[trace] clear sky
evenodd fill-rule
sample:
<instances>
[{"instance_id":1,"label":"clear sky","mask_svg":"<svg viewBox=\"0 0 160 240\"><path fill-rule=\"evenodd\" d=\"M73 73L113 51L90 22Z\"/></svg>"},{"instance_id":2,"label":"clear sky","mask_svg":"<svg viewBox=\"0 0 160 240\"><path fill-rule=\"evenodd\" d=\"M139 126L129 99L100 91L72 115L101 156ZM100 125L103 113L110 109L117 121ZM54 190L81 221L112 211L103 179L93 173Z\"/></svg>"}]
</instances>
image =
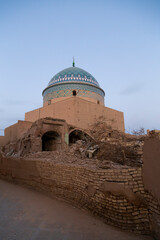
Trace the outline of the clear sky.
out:
<instances>
[{"instance_id":1,"label":"clear sky","mask_svg":"<svg viewBox=\"0 0 160 240\"><path fill-rule=\"evenodd\" d=\"M160 0L59 0L0 0L0 129L3 129L19 120L24 120L24 113L42 106L42 91L47 85L51 78L58 72L72 65L72 56L75 56L76 66L84 69L92 74L97 80L106 93L105 100L105 105L124 112L126 130L138 129L143 126L146 129L160 129Z\"/></svg>"}]
</instances>

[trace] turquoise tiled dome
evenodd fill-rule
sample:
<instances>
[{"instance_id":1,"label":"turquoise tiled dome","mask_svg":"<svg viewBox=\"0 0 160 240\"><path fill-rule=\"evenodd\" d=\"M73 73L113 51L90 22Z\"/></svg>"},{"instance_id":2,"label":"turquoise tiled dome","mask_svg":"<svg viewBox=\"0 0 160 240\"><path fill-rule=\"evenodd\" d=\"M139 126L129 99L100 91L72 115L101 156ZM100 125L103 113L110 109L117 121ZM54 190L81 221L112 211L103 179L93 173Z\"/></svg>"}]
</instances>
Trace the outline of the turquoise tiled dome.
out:
<instances>
[{"instance_id":1,"label":"turquoise tiled dome","mask_svg":"<svg viewBox=\"0 0 160 240\"><path fill-rule=\"evenodd\" d=\"M104 89L101 89L96 79L89 73L81 68L75 67L74 62L73 63L73 67L67 68L61 71L54 76L50 81L48 85L43 91L42 93L43 97L43 101L44 103L48 102L49 105L49 103L52 99L68 97L74 96L87 98L88 99L90 98L102 103L104 102L104 98L105 94L103 90Z\"/></svg>"},{"instance_id":2,"label":"turquoise tiled dome","mask_svg":"<svg viewBox=\"0 0 160 240\"><path fill-rule=\"evenodd\" d=\"M73 82L82 83L86 83L94 85L99 87L99 85L97 81L91 74L84 70L80 68L76 67L71 67L63 70L56 74L50 81L48 85L48 87L59 83L66 83L70 82L75 83Z\"/></svg>"}]
</instances>

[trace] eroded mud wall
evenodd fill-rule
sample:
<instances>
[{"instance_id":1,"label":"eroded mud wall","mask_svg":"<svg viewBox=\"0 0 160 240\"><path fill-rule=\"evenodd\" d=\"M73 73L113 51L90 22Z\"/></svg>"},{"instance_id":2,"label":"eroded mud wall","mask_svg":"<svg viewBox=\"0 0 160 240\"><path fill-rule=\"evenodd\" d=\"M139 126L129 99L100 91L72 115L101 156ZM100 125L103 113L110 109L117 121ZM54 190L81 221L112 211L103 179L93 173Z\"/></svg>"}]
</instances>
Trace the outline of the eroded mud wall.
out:
<instances>
[{"instance_id":1,"label":"eroded mud wall","mask_svg":"<svg viewBox=\"0 0 160 240\"><path fill-rule=\"evenodd\" d=\"M67 200L75 205L88 210L101 217L108 223L121 228L140 233L150 233L150 228L151 228L148 208L147 203L145 200L146 194L143 186L141 168L128 167L124 167L116 169L110 169L98 170L94 168L82 166L65 164L53 164L52 161L46 160L29 160L22 158L5 158L1 156L0 165L0 174L1 178L29 186L36 189L53 194Z\"/></svg>"},{"instance_id":2,"label":"eroded mud wall","mask_svg":"<svg viewBox=\"0 0 160 240\"><path fill-rule=\"evenodd\" d=\"M152 137L145 140L143 152L143 162L144 160L143 169L143 180L145 189L153 196L148 199L149 206L149 210L151 214L151 219L154 231L157 233L157 239L160 239L160 206L159 208L160 200L160 139L158 133L157 136L152 138ZM153 199L156 199L157 202L159 202L158 206L155 204Z\"/></svg>"}]
</instances>

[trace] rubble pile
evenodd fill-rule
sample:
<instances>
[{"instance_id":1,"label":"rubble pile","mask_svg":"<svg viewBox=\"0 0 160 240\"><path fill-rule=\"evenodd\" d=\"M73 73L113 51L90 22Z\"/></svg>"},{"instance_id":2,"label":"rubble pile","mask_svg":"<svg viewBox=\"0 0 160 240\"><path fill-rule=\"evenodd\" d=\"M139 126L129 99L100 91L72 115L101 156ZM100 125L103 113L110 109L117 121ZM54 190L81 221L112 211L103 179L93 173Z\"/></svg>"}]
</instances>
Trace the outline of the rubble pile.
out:
<instances>
[{"instance_id":1,"label":"rubble pile","mask_svg":"<svg viewBox=\"0 0 160 240\"><path fill-rule=\"evenodd\" d=\"M150 130L152 131L147 130L147 133L150 138L155 138L160 139L160 130Z\"/></svg>"},{"instance_id":2,"label":"rubble pile","mask_svg":"<svg viewBox=\"0 0 160 240\"><path fill-rule=\"evenodd\" d=\"M86 138L82 140L78 140L71 144L68 148L64 150L56 151L50 152L52 151L39 152L25 155L30 158L44 158L55 162L56 163L64 162L69 164L73 163L75 164L96 166L96 168L101 168L106 169L112 167L118 167L118 165L131 166L135 167L136 166L141 166L142 162L143 146L144 140L146 137L145 135L141 136L132 135L123 133L113 129L109 126L104 123L99 121L94 124L91 129L90 134L94 138Z\"/></svg>"},{"instance_id":3,"label":"rubble pile","mask_svg":"<svg viewBox=\"0 0 160 240\"><path fill-rule=\"evenodd\" d=\"M55 164L63 164L81 166L90 167L94 169L113 169L122 168L122 167L126 168L126 166L123 166L111 161L103 160L99 160L96 156L96 154L92 155L92 158L89 158L88 151L85 146L87 144L80 140L73 144L68 148L69 149L58 151L48 151L32 153L26 154L23 158L23 159L30 160L43 160L54 163Z\"/></svg>"},{"instance_id":4,"label":"rubble pile","mask_svg":"<svg viewBox=\"0 0 160 240\"><path fill-rule=\"evenodd\" d=\"M5 146L5 152L6 156L19 157L23 156L28 157L43 158L52 160L56 162L61 162L86 164L90 164L95 165L100 168L107 168L112 163L123 165L132 166L139 166L142 164L143 146L146 135L139 136L135 135L127 134L111 128L103 119L99 119L96 123L91 126L90 131L86 132L78 130L78 129L69 135L69 146L62 149L57 149L53 151L41 151L44 149L41 147L42 137L42 132L43 122L46 123L46 121L51 121L51 119L44 119L34 123L27 133L15 142L12 142ZM150 137L156 134L159 138L159 132L152 131L150 133ZM55 126L50 124L49 126Z\"/></svg>"},{"instance_id":5,"label":"rubble pile","mask_svg":"<svg viewBox=\"0 0 160 240\"><path fill-rule=\"evenodd\" d=\"M99 148L97 152L96 153L96 157L100 160L109 160L118 163L122 165L134 166L138 166L142 164L143 145L144 143L145 135L139 136L127 134L124 133L113 129L109 126L103 121L98 121L93 125L91 130L91 134L94 138L97 141L95 142Z\"/></svg>"}]
</instances>

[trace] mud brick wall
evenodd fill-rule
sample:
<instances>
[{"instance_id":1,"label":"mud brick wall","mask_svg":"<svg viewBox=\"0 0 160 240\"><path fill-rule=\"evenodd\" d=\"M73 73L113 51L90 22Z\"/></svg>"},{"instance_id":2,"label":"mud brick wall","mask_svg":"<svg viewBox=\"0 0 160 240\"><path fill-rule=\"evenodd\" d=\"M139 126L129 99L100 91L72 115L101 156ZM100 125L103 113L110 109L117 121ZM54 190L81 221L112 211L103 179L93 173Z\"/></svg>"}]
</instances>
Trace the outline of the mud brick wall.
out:
<instances>
[{"instance_id":1,"label":"mud brick wall","mask_svg":"<svg viewBox=\"0 0 160 240\"><path fill-rule=\"evenodd\" d=\"M147 199L149 212L153 230L156 234L156 239L160 239L160 132L158 131L152 131L153 136L148 137L145 141L144 143L143 154L143 162L144 162L142 170L143 172L143 180L144 186L147 191L145 192L147 193L145 197Z\"/></svg>"},{"instance_id":2,"label":"mud brick wall","mask_svg":"<svg viewBox=\"0 0 160 240\"><path fill-rule=\"evenodd\" d=\"M30 186L34 189L41 190L62 198L79 207L89 210L94 214L103 218L105 222L115 226L135 232L149 234L151 231L150 215L147 203L145 197L145 192L142 181L142 175L141 168L128 167L124 167L102 170L91 167L70 164L55 164L48 160L38 159L40 160L29 160L22 158L5 158L1 156L0 159L0 174L1 178Z\"/></svg>"},{"instance_id":3,"label":"mud brick wall","mask_svg":"<svg viewBox=\"0 0 160 240\"><path fill-rule=\"evenodd\" d=\"M160 238L160 202L156 199L148 192L147 194L147 191L144 197L146 198L148 205L149 214L150 218L151 229L153 233L156 240L159 240Z\"/></svg>"}]
</instances>

